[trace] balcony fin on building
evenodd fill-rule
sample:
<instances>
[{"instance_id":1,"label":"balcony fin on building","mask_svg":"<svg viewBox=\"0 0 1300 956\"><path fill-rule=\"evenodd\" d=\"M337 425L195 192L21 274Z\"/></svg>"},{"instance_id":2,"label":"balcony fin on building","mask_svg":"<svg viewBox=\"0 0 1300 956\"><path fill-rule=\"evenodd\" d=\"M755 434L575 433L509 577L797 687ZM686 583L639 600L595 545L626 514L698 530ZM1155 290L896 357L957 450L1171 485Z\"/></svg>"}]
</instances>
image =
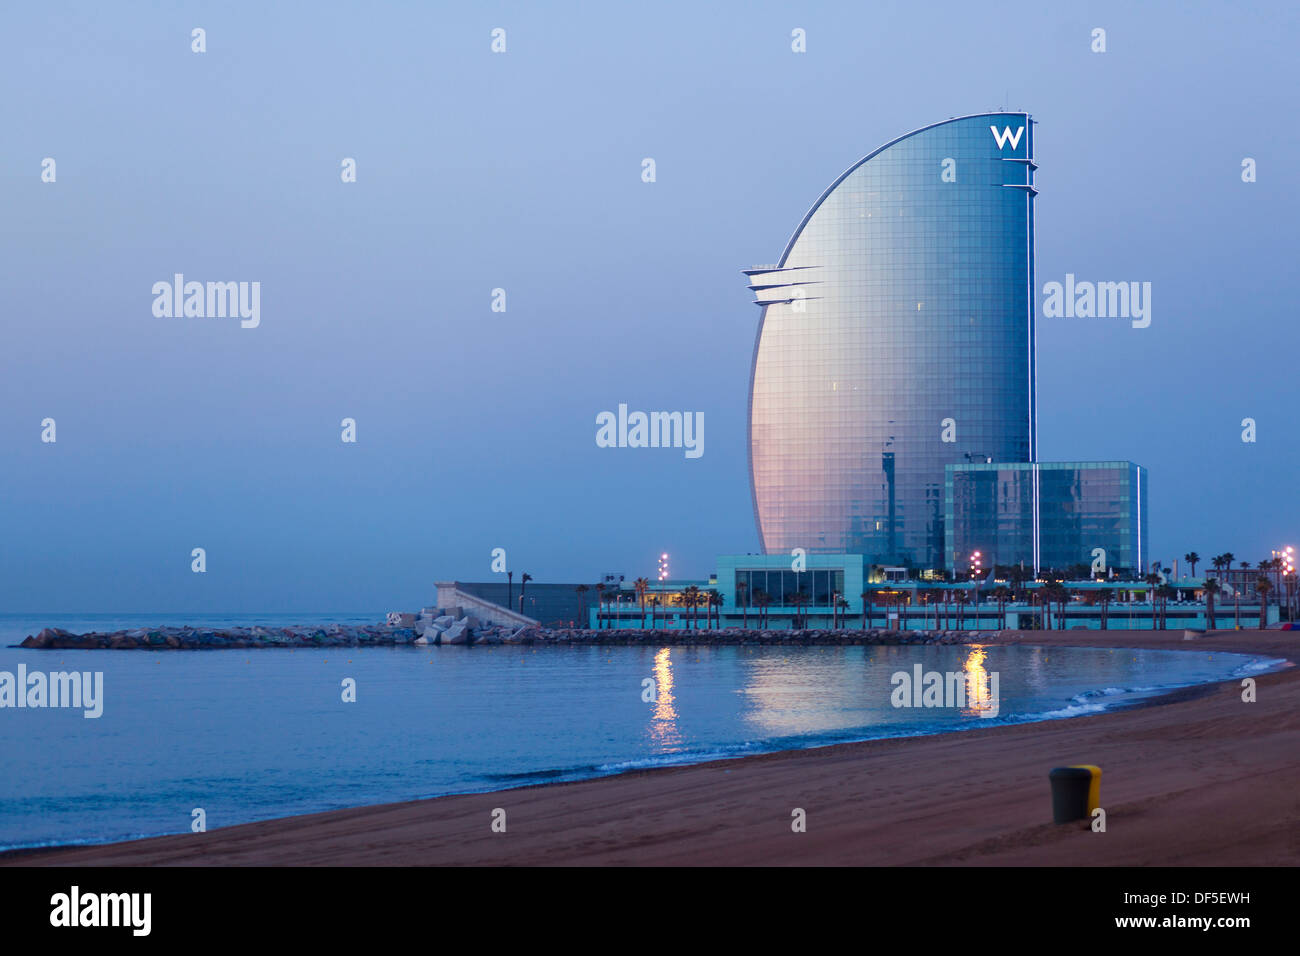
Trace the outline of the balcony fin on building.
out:
<instances>
[{"instance_id":1,"label":"balcony fin on building","mask_svg":"<svg viewBox=\"0 0 1300 956\"><path fill-rule=\"evenodd\" d=\"M750 276L771 273L780 273L791 272L809 269L819 268L819 266L803 266L781 267L774 264L772 265L756 266L745 270L741 270L743 274Z\"/></svg>"},{"instance_id":2,"label":"balcony fin on building","mask_svg":"<svg viewBox=\"0 0 1300 956\"><path fill-rule=\"evenodd\" d=\"M746 288L754 292L773 289L818 284L823 284L819 281L814 280L810 281L783 283L779 283L760 285L751 285Z\"/></svg>"},{"instance_id":3,"label":"balcony fin on building","mask_svg":"<svg viewBox=\"0 0 1300 956\"><path fill-rule=\"evenodd\" d=\"M819 300L823 297L811 296L804 297L789 297L769 299L755 299L754 304L760 306L764 306L776 304L789 304L798 301L806 302Z\"/></svg>"}]
</instances>

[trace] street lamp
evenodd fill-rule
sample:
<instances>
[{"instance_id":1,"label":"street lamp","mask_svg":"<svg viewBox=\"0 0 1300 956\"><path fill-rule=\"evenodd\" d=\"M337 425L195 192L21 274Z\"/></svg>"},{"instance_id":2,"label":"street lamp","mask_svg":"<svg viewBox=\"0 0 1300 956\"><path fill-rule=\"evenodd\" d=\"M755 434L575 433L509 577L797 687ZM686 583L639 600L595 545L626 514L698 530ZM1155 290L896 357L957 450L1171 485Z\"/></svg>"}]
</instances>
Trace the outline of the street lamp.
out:
<instances>
[{"instance_id":1,"label":"street lamp","mask_svg":"<svg viewBox=\"0 0 1300 956\"><path fill-rule=\"evenodd\" d=\"M1295 569L1296 559L1296 552L1294 546L1285 546L1272 552L1276 569L1279 579L1279 591L1285 586L1285 595L1288 617L1294 619L1293 605L1297 582Z\"/></svg>"}]
</instances>

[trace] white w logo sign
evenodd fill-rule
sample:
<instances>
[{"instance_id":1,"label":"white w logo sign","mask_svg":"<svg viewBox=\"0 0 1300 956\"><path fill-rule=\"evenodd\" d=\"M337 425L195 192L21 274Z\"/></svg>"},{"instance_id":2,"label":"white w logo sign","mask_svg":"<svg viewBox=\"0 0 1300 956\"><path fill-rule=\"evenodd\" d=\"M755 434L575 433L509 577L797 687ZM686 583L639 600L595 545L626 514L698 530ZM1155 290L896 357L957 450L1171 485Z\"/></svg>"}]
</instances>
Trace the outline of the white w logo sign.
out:
<instances>
[{"instance_id":1,"label":"white w logo sign","mask_svg":"<svg viewBox=\"0 0 1300 956\"><path fill-rule=\"evenodd\" d=\"M1008 141L1013 150L1018 148L1018 143L1020 138L1024 131L1023 125L1017 129L1013 135L1009 127L1005 127L1000 134L996 126L989 126L1000 149L1004 149Z\"/></svg>"}]
</instances>

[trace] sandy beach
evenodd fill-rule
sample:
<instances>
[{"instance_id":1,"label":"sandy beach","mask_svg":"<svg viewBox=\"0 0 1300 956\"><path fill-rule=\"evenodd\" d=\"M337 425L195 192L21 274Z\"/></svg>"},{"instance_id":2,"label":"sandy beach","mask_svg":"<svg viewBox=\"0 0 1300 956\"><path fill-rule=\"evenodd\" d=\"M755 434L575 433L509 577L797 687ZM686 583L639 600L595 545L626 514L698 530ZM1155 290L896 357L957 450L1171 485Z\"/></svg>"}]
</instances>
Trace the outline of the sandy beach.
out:
<instances>
[{"instance_id":1,"label":"sandy beach","mask_svg":"<svg viewBox=\"0 0 1300 956\"><path fill-rule=\"evenodd\" d=\"M1122 865L1295 865L1300 862L1300 667L1256 677L1258 701L1244 704L1239 681L1180 691L1150 706L1079 718L916 738L873 741L625 774L596 780L343 810L235 826L213 831L99 846L16 852L0 858L0 865L221 865ZM1300 632L1242 630L1183 640L1183 631L1007 633L988 642L1246 652L1295 660ZM1052 824L1047 774L1054 765L1099 764L1108 832ZM808 832L792 833L791 812L806 810ZM506 811L506 833L492 832L495 808Z\"/></svg>"}]
</instances>

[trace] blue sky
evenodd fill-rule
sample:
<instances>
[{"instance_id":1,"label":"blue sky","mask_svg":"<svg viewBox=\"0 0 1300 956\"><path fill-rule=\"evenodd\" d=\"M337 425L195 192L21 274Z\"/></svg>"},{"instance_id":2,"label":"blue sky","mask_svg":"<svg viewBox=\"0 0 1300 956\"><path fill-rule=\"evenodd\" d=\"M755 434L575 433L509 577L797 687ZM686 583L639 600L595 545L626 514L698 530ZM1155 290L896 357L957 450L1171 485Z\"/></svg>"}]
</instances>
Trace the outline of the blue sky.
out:
<instances>
[{"instance_id":1,"label":"blue sky","mask_svg":"<svg viewBox=\"0 0 1300 956\"><path fill-rule=\"evenodd\" d=\"M648 574L666 549L675 575L704 575L716 553L757 550L744 451L747 379L757 316L740 269L775 260L808 206L853 161L899 134L948 117L1000 107L1032 111L1036 126L1038 283L1077 277L1153 283L1153 323L1138 331L1122 320L1040 319L1039 441L1042 460L1134 459L1150 468L1153 553L1170 561L1191 549L1257 560L1300 537L1294 482L1296 175L1295 8L1280 4L1075 4L647 4L143 4L13 5L3 13L0 178L0 611L233 611L413 607L427 602L436 579L487 580L493 547L540 581ZM156 319L150 287L179 271L191 279L260 281L262 325L243 330L236 319ZM703 411L707 453L597 448L594 416L618 407ZM207 549L207 573L190 573L191 548ZM357 420L357 444L340 442L342 418ZM357 183L340 182L342 158L357 159ZM1242 418L1257 419L1258 442L1240 441ZM1107 53L1090 52L1092 28L1107 30ZM1258 182L1241 182L1242 158L1257 160ZM191 53L192 28L206 29L207 53ZM507 53L489 51L494 27L506 29ZM807 53L790 52L792 29L807 31ZM57 443L39 441L45 417L57 420ZM41 182L42 158L56 159L57 182ZM642 158L656 159L657 182L641 182ZM507 289L507 312L489 308L496 287Z\"/></svg>"}]
</instances>

